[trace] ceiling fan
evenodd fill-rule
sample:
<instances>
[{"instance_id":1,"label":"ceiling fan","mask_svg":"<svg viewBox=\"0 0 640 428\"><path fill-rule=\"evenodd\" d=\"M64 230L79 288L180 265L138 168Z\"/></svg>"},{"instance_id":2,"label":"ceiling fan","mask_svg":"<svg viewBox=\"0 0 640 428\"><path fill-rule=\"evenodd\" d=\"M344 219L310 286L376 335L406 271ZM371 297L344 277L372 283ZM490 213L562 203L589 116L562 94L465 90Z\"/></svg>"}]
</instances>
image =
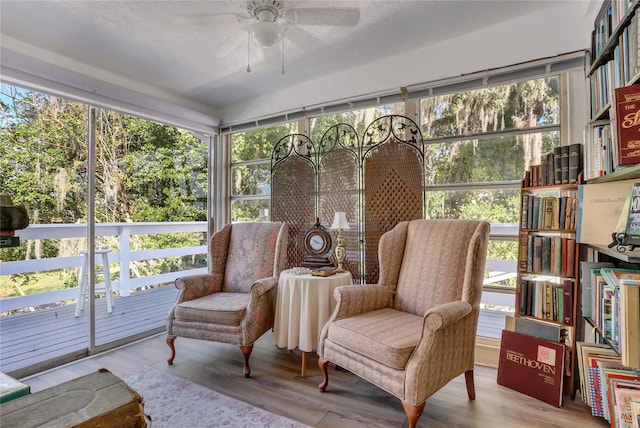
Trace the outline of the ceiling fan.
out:
<instances>
[{"instance_id":1,"label":"ceiling fan","mask_svg":"<svg viewBox=\"0 0 640 428\"><path fill-rule=\"evenodd\" d=\"M247 72L250 72L250 56L252 39L260 48L268 49L282 42L283 73L284 75L284 42L285 38L296 44L307 48L319 41L300 27L313 25L336 26L356 26L359 22L361 12L358 8L330 7L322 8L288 7L285 1L275 0L247 0L247 9L246 14L236 14L236 23L240 24L221 45L215 55L219 57L225 57L239 47L245 34L244 38L247 42L248 60Z\"/></svg>"}]
</instances>

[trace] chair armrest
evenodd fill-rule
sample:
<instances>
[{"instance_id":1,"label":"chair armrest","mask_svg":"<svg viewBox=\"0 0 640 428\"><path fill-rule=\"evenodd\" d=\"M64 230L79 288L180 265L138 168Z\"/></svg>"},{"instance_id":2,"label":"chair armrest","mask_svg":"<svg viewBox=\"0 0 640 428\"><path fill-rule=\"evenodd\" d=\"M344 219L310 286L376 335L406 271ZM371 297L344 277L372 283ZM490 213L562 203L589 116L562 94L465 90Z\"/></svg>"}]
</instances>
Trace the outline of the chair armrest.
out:
<instances>
[{"instance_id":1,"label":"chair armrest","mask_svg":"<svg viewBox=\"0 0 640 428\"><path fill-rule=\"evenodd\" d=\"M266 293L278 285L278 277L268 277L266 278L262 278L254 282L251 287L250 292L252 297L258 297Z\"/></svg>"},{"instance_id":2,"label":"chair armrest","mask_svg":"<svg viewBox=\"0 0 640 428\"><path fill-rule=\"evenodd\" d=\"M422 335L417 346L406 365L405 399L413 403L420 403L447 383L454 377L468 370L473 368L477 319L477 313L467 301L456 301L439 305L428 310L423 319Z\"/></svg>"},{"instance_id":3,"label":"chair armrest","mask_svg":"<svg viewBox=\"0 0 640 428\"><path fill-rule=\"evenodd\" d=\"M427 311L424 317L423 331L427 329L433 331L450 326L462 319L471 312L472 308L468 302L462 301L455 301L442 304L434 307Z\"/></svg>"},{"instance_id":4,"label":"chair armrest","mask_svg":"<svg viewBox=\"0 0 640 428\"><path fill-rule=\"evenodd\" d=\"M194 275L178 278L175 280L175 287L180 291L177 302L192 300L210 294L221 291L222 287L222 275L218 274L202 274L200 275Z\"/></svg>"},{"instance_id":5,"label":"chair armrest","mask_svg":"<svg viewBox=\"0 0 640 428\"><path fill-rule=\"evenodd\" d=\"M336 300L336 308L329 321L331 321L344 318L366 312L384 308L391 306L393 294L388 287L375 284L373 285L349 285L336 287L334 291L334 296Z\"/></svg>"},{"instance_id":6,"label":"chair armrest","mask_svg":"<svg viewBox=\"0 0 640 428\"><path fill-rule=\"evenodd\" d=\"M274 322L276 301L278 277L268 277L257 280L253 283L249 291L250 296L246 312L244 318L241 323L242 329L242 343L246 345L251 344L261 336L263 332L272 327Z\"/></svg>"}]
</instances>

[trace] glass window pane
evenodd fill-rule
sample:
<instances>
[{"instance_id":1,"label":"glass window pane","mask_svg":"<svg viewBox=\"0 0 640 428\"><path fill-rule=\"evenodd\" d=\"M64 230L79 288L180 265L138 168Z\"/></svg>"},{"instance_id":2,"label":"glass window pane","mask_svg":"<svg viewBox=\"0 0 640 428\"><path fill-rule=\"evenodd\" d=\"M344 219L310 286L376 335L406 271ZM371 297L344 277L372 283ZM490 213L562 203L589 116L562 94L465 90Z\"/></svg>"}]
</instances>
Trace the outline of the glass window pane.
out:
<instances>
[{"instance_id":1,"label":"glass window pane","mask_svg":"<svg viewBox=\"0 0 640 428\"><path fill-rule=\"evenodd\" d=\"M471 190L447 191L426 191L425 206L426 218L439 218L485 220L491 223L519 223L520 194L519 189L469 189Z\"/></svg>"},{"instance_id":2,"label":"glass window pane","mask_svg":"<svg viewBox=\"0 0 640 428\"><path fill-rule=\"evenodd\" d=\"M271 192L271 172L269 163L262 163L260 164L238 165L232 166L231 171L232 196L269 195Z\"/></svg>"},{"instance_id":3,"label":"glass window pane","mask_svg":"<svg viewBox=\"0 0 640 428\"><path fill-rule=\"evenodd\" d=\"M514 129L519 129L559 123L560 100L559 93L559 76L527 81L517 83L422 99L420 105L422 133L425 139L450 136L492 132Z\"/></svg>"},{"instance_id":4,"label":"glass window pane","mask_svg":"<svg viewBox=\"0 0 640 428\"><path fill-rule=\"evenodd\" d=\"M270 199L256 199L252 200L237 200L231 201L232 221L236 222L249 221L270 221Z\"/></svg>"},{"instance_id":5,"label":"glass window pane","mask_svg":"<svg viewBox=\"0 0 640 428\"><path fill-rule=\"evenodd\" d=\"M233 163L263 159L270 159L274 145L283 137L290 134L298 132L297 122L289 123L231 134L231 138L232 152L231 157Z\"/></svg>"},{"instance_id":6,"label":"glass window pane","mask_svg":"<svg viewBox=\"0 0 640 428\"><path fill-rule=\"evenodd\" d=\"M518 244L516 241L506 241L490 240L488 244L487 256L487 260L498 260L515 261L517 260ZM517 275L515 271L511 272L485 272L485 285L501 287L507 287L515 289Z\"/></svg>"},{"instance_id":7,"label":"glass window pane","mask_svg":"<svg viewBox=\"0 0 640 428\"><path fill-rule=\"evenodd\" d=\"M547 132L521 135L515 135L493 138L466 140L462 140L451 142L427 144L426 148L425 165L427 184L452 184L486 182L521 180L528 166L525 162L530 159L531 147L543 148L543 152L551 151L555 146L559 145L560 132Z\"/></svg>"},{"instance_id":8,"label":"glass window pane","mask_svg":"<svg viewBox=\"0 0 640 428\"><path fill-rule=\"evenodd\" d=\"M394 103L365 109L346 112L317 117L310 119L311 137L312 141L319 143L323 135L330 127L339 123L347 123L354 127L360 137L368 125L376 119L383 116L393 114L404 115L404 103Z\"/></svg>"}]
</instances>

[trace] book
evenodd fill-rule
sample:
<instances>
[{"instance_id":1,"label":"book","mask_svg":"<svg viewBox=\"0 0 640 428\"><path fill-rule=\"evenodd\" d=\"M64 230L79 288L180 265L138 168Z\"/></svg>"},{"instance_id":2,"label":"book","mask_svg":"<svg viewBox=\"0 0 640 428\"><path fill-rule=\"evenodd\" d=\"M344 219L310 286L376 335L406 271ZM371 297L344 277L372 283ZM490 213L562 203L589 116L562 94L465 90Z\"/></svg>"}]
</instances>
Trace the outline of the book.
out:
<instances>
[{"instance_id":1,"label":"book","mask_svg":"<svg viewBox=\"0 0 640 428\"><path fill-rule=\"evenodd\" d=\"M640 163L640 129L639 125L640 115L640 84L632 85L615 88L614 93L614 100L616 119L616 129L617 155L616 164L620 166L629 165Z\"/></svg>"},{"instance_id":2,"label":"book","mask_svg":"<svg viewBox=\"0 0 640 428\"><path fill-rule=\"evenodd\" d=\"M626 381L614 379L611 380L610 394L609 398L611 403L610 410L612 413L612 421L615 417L615 426L619 428L633 428L633 417L631 405L632 400L640 400L640 381Z\"/></svg>"},{"instance_id":3,"label":"book","mask_svg":"<svg viewBox=\"0 0 640 428\"><path fill-rule=\"evenodd\" d=\"M541 273L547 273L547 274L551 273L552 260L551 255L552 241L551 237L547 236L541 236Z\"/></svg>"},{"instance_id":4,"label":"book","mask_svg":"<svg viewBox=\"0 0 640 428\"><path fill-rule=\"evenodd\" d=\"M503 329L500 351L497 378L498 384L515 390L557 407L561 407L563 395L562 391L564 375L565 349L564 344L518 333Z\"/></svg>"},{"instance_id":5,"label":"book","mask_svg":"<svg viewBox=\"0 0 640 428\"><path fill-rule=\"evenodd\" d=\"M568 165L568 184L574 184L578 183L580 174L582 171L582 143L575 143L570 145L569 144Z\"/></svg>"},{"instance_id":6,"label":"book","mask_svg":"<svg viewBox=\"0 0 640 428\"><path fill-rule=\"evenodd\" d=\"M562 184L569 184L569 147L569 145L561 146L561 174Z\"/></svg>"},{"instance_id":7,"label":"book","mask_svg":"<svg viewBox=\"0 0 640 428\"><path fill-rule=\"evenodd\" d=\"M312 269L311 274L313 276L318 276L325 277L333 275L337 273L337 271L336 267L332 266L325 266L323 267L317 267L319 268Z\"/></svg>"},{"instance_id":8,"label":"book","mask_svg":"<svg viewBox=\"0 0 640 428\"><path fill-rule=\"evenodd\" d=\"M507 316L505 319L505 329L511 331L522 334L560 343L563 342L567 334L566 329L558 324L542 320L520 317L515 317Z\"/></svg>"},{"instance_id":9,"label":"book","mask_svg":"<svg viewBox=\"0 0 640 428\"><path fill-rule=\"evenodd\" d=\"M618 290L617 294L618 298L618 305L617 310L613 313L618 315L614 327L619 338L619 345L623 362L627 365L633 367L640 367L640 270L620 268L602 268L601 271L603 277L614 291Z\"/></svg>"},{"instance_id":10,"label":"book","mask_svg":"<svg viewBox=\"0 0 640 428\"><path fill-rule=\"evenodd\" d=\"M581 261L580 266L581 300L582 316L589 318L592 318L592 309L594 303L592 299L593 295L593 277L592 273L594 270L598 270L603 267L611 267L614 265L609 262L593 262Z\"/></svg>"},{"instance_id":11,"label":"book","mask_svg":"<svg viewBox=\"0 0 640 428\"><path fill-rule=\"evenodd\" d=\"M523 229L527 229L528 219L528 211L529 199L530 195L526 194L522 194L521 216L521 221L520 228Z\"/></svg>"},{"instance_id":12,"label":"book","mask_svg":"<svg viewBox=\"0 0 640 428\"><path fill-rule=\"evenodd\" d=\"M640 246L640 182L635 182L631 190L630 193L628 212L624 213L623 211L623 215L626 215L626 225L624 233L625 233L623 241L624 245L633 245Z\"/></svg>"},{"instance_id":13,"label":"book","mask_svg":"<svg viewBox=\"0 0 640 428\"><path fill-rule=\"evenodd\" d=\"M562 167L561 148L560 146L553 148L554 160L554 184L558 185L562 183Z\"/></svg>"},{"instance_id":14,"label":"book","mask_svg":"<svg viewBox=\"0 0 640 428\"><path fill-rule=\"evenodd\" d=\"M632 414L632 424L633 428L640 428L640 400L632 399L631 399L629 404L631 408Z\"/></svg>"},{"instance_id":15,"label":"book","mask_svg":"<svg viewBox=\"0 0 640 428\"><path fill-rule=\"evenodd\" d=\"M615 404L613 396L614 390L614 382L621 381L640 382L640 376L629 368L624 366L619 368L613 367L606 367L600 368L600 372L601 392L603 404L604 416L605 419L611 422L612 426L616 426L615 422L616 418L615 411Z\"/></svg>"},{"instance_id":16,"label":"book","mask_svg":"<svg viewBox=\"0 0 640 428\"><path fill-rule=\"evenodd\" d=\"M595 183L578 186L578 198L579 220L576 233L576 238L579 243L606 246L612 242L612 234L615 230L619 219L623 212L623 207L629 191L637 180L621 180L611 182Z\"/></svg>"},{"instance_id":17,"label":"book","mask_svg":"<svg viewBox=\"0 0 640 428\"><path fill-rule=\"evenodd\" d=\"M592 406L590 391L592 387L588 375L588 370L589 364L588 357L594 355L619 359L616 352L608 345L604 344L579 341L576 344L577 354L578 370L580 381L581 396L584 402L591 408Z\"/></svg>"},{"instance_id":18,"label":"book","mask_svg":"<svg viewBox=\"0 0 640 428\"><path fill-rule=\"evenodd\" d=\"M618 287L622 284L640 286L640 270L623 268L611 267L605 267L601 269L601 272L609 284L614 288Z\"/></svg>"},{"instance_id":19,"label":"book","mask_svg":"<svg viewBox=\"0 0 640 428\"><path fill-rule=\"evenodd\" d=\"M521 230L519 234L518 262L518 268L520 272L527 272L528 243L529 239L529 236L526 230Z\"/></svg>"},{"instance_id":20,"label":"book","mask_svg":"<svg viewBox=\"0 0 640 428\"><path fill-rule=\"evenodd\" d=\"M562 291L563 289L563 308L562 315L563 317L562 321L566 324L573 324L573 315L574 285L573 281L567 279L564 281Z\"/></svg>"}]
</instances>

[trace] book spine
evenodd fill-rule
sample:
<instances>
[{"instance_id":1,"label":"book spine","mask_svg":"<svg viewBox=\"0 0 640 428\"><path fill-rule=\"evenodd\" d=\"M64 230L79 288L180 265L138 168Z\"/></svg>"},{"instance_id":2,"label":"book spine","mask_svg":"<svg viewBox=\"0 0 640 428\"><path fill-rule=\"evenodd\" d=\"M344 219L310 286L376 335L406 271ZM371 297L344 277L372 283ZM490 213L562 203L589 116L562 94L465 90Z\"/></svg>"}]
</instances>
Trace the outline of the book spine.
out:
<instances>
[{"instance_id":1,"label":"book spine","mask_svg":"<svg viewBox=\"0 0 640 428\"><path fill-rule=\"evenodd\" d=\"M543 236L541 239L541 273L551 273L551 237L547 236Z\"/></svg>"},{"instance_id":2,"label":"book spine","mask_svg":"<svg viewBox=\"0 0 640 428\"><path fill-rule=\"evenodd\" d=\"M614 94L614 98L616 117L616 139L617 157L616 161L617 165L630 165L640 163L640 130L638 125L638 121L640 117L640 85L623 86L615 89Z\"/></svg>"},{"instance_id":3,"label":"book spine","mask_svg":"<svg viewBox=\"0 0 640 428\"><path fill-rule=\"evenodd\" d=\"M569 280L565 280L563 284L563 323L573 325L573 313L574 287L574 283Z\"/></svg>"},{"instance_id":4,"label":"book spine","mask_svg":"<svg viewBox=\"0 0 640 428\"><path fill-rule=\"evenodd\" d=\"M528 250L529 242L528 244L529 238L529 234L525 231L520 231L519 236L518 262L518 269L522 272L527 272Z\"/></svg>"},{"instance_id":5,"label":"book spine","mask_svg":"<svg viewBox=\"0 0 640 428\"><path fill-rule=\"evenodd\" d=\"M562 168L561 147L559 146L554 148L553 152L554 154L554 184L558 185L562 183Z\"/></svg>"},{"instance_id":6,"label":"book spine","mask_svg":"<svg viewBox=\"0 0 640 428\"><path fill-rule=\"evenodd\" d=\"M529 199L529 195L525 194L522 195L521 217L521 226L520 224L521 229L527 229L529 210L528 212Z\"/></svg>"},{"instance_id":7,"label":"book spine","mask_svg":"<svg viewBox=\"0 0 640 428\"><path fill-rule=\"evenodd\" d=\"M569 184L569 146L561 146L561 175L562 179L561 184Z\"/></svg>"},{"instance_id":8,"label":"book spine","mask_svg":"<svg viewBox=\"0 0 640 428\"><path fill-rule=\"evenodd\" d=\"M540 273L542 270L542 237L537 235L534 239L534 246L533 273Z\"/></svg>"},{"instance_id":9,"label":"book spine","mask_svg":"<svg viewBox=\"0 0 640 428\"><path fill-rule=\"evenodd\" d=\"M568 174L568 184L574 184L578 183L578 178L580 173L582 169L582 144L578 143L569 145Z\"/></svg>"},{"instance_id":10,"label":"book spine","mask_svg":"<svg viewBox=\"0 0 640 428\"><path fill-rule=\"evenodd\" d=\"M532 224L530 229L538 229L538 226L540 214L540 197L536 196L533 196L533 209Z\"/></svg>"}]
</instances>

